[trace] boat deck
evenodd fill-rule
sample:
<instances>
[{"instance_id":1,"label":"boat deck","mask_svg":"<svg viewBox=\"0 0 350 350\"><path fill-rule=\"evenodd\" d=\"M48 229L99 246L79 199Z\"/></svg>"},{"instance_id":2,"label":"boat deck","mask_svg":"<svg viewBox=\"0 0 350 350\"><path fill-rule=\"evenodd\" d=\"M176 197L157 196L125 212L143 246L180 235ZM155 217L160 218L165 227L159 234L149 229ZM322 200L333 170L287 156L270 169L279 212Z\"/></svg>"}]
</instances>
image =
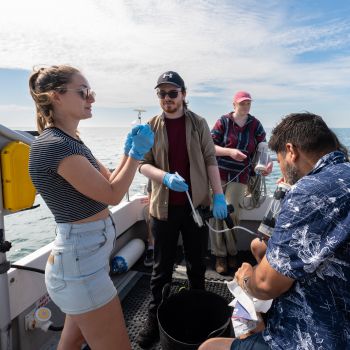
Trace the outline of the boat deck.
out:
<instances>
[{"instance_id":1,"label":"boat deck","mask_svg":"<svg viewBox=\"0 0 350 350\"><path fill-rule=\"evenodd\" d=\"M143 267L143 260L142 258L134 265L133 270L137 275L134 277L137 281L129 291L125 295L121 295L123 310L127 328L132 347L132 349L138 350L142 349L136 344L135 340L140 330L142 329L147 316L148 305L151 297L150 292L150 280L152 268ZM226 299L229 304L233 298L226 285L225 281L233 280L234 270L229 271L227 275L219 275L213 268L215 260L209 253L206 260L207 269L205 285L207 290L220 295ZM185 263L183 258L182 247L178 245L177 263L174 270L171 293L176 293L181 287L187 287L187 279ZM240 251L237 257L239 266L244 260L254 264L255 262L250 252ZM155 350L162 349L158 341L149 350Z\"/></svg>"},{"instance_id":2,"label":"boat deck","mask_svg":"<svg viewBox=\"0 0 350 350\"><path fill-rule=\"evenodd\" d=\"M142 274L142 276L127 295L122 302L123 310L125 318L132 349L138 350L142 349L136 344L135 340L140 330L142 329L147 316L147 308L151 298L149 286L150 279L150 275ZM224 297L228 303L232 300L232 296L223 281L206 281L206 290L214 292ZM187 286L187 280L179 278L173 278L171 293L175 293L182 287ZM151 350L160 350L162 349L159 341L149 348Z\"/></svg>"}]
</instances>

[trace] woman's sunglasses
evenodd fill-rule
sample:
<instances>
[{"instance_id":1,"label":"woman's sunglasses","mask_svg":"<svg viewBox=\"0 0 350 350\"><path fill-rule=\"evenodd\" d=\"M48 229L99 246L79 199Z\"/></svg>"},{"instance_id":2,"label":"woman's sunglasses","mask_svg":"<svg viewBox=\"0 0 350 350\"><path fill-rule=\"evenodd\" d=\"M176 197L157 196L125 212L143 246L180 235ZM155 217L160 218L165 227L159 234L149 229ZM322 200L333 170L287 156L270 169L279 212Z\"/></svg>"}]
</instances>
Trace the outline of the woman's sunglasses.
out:
<instances>
[{"instance_id":1,"label":"woman's sunglasses","mask_svg":"<svg viewBox=\"0 0 350 350\"><path fill-rule=\"evenodd\" d=\"M84 100L86 100L95 99L96 95L96 93L92 90L89 88L83 88L75 91L80 95L80 97Z\"/></svg>"},{"instance_id":2,"label":"woman's sunglasses","mask_svg":"<svg viewBox=\"0 0 350 350\"><path fill-rule=\"evenodd\" d=\"M177 98L180 91L176 90L171 90L167 92L162 90L158 90L160 91L157 91L157 95L160 99L164 99L168 94L169 98L173 99Z\"/></svg>"},{"instance_id":3,"label":"woman's sunglasses","mask_svg":"<svg viewBox=\"0 0 350 350\"><path fill-rule=\"evenodd\" d=\"M80 97L84 100L86 100L95 99L96 95L96 93L92 90L91 89L86 87L87 88L74 89L62 88L62 92L68 91L72 91L77 92Z\"/></svg>"}]
</instances>

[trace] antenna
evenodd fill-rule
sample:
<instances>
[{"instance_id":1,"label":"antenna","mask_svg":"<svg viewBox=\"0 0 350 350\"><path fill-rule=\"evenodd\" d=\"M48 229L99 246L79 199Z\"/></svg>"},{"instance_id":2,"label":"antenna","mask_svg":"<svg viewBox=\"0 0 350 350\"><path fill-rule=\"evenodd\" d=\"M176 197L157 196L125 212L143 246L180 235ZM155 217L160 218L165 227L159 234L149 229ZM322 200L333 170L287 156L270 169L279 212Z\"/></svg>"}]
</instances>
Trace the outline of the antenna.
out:
<instances>
[{"instance_id":1,"label":"antenna","mask_svg":"<svg viewBox=\"0 0 350 350\"><path fill-rule=\"evenodd\" d=\"M141 114L144 112L146 112L146 110L142 109L134 109L134 111L138 112L138 121L140 125L142 122Z\"/></svg>"}]
</instances>

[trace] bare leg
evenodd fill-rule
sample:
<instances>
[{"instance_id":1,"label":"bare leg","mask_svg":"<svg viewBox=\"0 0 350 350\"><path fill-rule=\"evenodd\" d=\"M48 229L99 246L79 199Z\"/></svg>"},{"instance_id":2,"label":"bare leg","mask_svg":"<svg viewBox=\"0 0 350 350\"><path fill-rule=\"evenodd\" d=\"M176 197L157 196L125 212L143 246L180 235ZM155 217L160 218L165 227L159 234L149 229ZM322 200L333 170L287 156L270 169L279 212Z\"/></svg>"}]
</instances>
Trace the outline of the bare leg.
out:
<instances>
[{"instance_id":1,"label":"bare leg","mask_svg":"<svg viewBox=\"0 0 350 350\"><path fill-rule=\"evenodd\" d=\"M256 238L252 240L251 245L251 251L254 257L258 263L260 263L264 256L266 252L267 246L265 242L265 241L258 239L260 238Z\"/></svg>"},{"instance_id":2,"label":"bare leg","mask_svg":"<svg viewBox=\"0 0 350 350\"><path fill-rule=\"evenodd\" d=\"M105 349L131 350L131 347L127 332L119 299L117 296L110 302L99 309L78 315L71 315L71 317L79 327L90 348L93 350L107 350Z\"/></svg>"},{"instance_id":3,"label":"bare leg","mask_svg":"<svg viewBox=\"0 0 350 350\"><path fill-rule=\"evenodd\" d=\"M83 336L79 328L70 315L67 315L65 321L64 327L61 336L57 349L58 350L80 350L82 345L85 341Z\"/></svg>"},{"instance_id":4,"label":"bare leg","mask_svg":"<svg viewBox=\"0 0 350 350\"><path fill-rule=\"evenodd\" d=\"M234 338L211 338L203 343L198 349L199 350L230 350L232 343L234 340Z\"/></svg>"}]
</instances>

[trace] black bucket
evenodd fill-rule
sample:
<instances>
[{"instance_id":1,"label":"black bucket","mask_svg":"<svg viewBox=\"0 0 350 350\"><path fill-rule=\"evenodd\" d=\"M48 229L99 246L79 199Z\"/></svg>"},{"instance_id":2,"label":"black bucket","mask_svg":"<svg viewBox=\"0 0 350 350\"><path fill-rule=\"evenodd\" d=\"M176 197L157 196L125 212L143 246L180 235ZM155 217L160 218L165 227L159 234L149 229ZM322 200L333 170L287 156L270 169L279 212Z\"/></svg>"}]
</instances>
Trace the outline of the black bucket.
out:
<instances>
[{"instance_id":1,"label":"black bucket","mask_svg":"<svg viewBox=\"0 0 350 350\"><path fill-rule=\"evenodd\" d=\"M201 290L188 290L184 289L169 297L170 286L167 285L163 291L163 299L158 309L157 315L158 319L161 345L163 350L196 350L206 340L213 337L230 335L230 329L231 311L226 300L222 297L212 292Z\"/></svg>"}]
</instances>

